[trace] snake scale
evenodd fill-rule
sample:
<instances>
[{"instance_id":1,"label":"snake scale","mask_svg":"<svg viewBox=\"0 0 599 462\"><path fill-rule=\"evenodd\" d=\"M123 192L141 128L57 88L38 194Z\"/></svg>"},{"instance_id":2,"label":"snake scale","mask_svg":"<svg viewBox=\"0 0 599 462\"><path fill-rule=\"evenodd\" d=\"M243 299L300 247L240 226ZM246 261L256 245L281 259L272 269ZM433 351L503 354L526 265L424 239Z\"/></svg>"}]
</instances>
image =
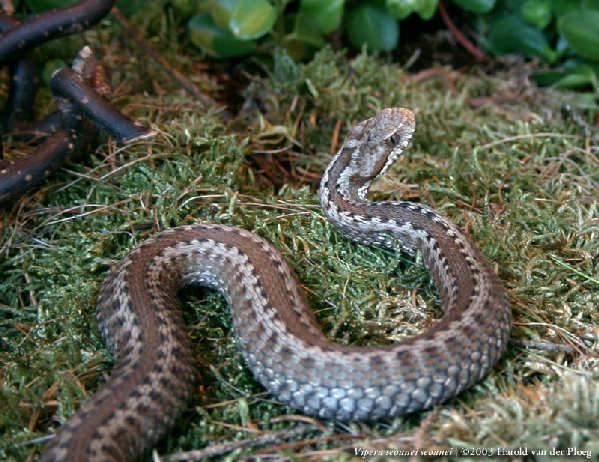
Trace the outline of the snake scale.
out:
<instances>
[{"instance_id":1,"label":"snake scale","mask_svg":"<svg viewBox=\"0 0 599 462\"><path fill-rule=\"evenodd\" d=\"M353 127L324 174L320 188L320 201L325 215L340 233L360 243L391 248L399 246L411 254L420 251L440 296L445 317L422 334L396 344L377 347L349 347L331 342L321 333L293 271L273 246L254 234L241 229L215 224L197 224L165 230L142 243L127 255L111 273L100 292L97 307L97 318L102 336L115 357L115 368L108 382L64 424L42 454L42 461L128 461L145 452L170 428L183 411L195 388L196 370L176 294L181 285L194 284L214 288L223 293L230 306L237 343L244 358L256 378L281 401L304 412L326 419L370 420L406 414L429 407L455 395L479 379L496 363L507 343L511 326L511 313L503 285L481 252L447 217L429 207L411 202L371 202L365 197L372 181L387 170L407 146L415 128L414 115L406 108L385 109Z\"/></svg>"}]
</instances>

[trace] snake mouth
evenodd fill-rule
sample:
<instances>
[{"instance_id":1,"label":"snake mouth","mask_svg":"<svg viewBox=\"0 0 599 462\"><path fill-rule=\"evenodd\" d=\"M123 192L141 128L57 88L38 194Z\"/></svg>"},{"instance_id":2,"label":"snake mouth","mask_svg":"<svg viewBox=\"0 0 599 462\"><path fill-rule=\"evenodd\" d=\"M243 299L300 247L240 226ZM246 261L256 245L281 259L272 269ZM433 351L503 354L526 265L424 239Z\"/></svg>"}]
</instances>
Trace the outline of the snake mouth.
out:
<instances>
[{"instance_id":1,"label":"snake mouth","mask_svg":"<svg viewBox=\"0 0 599 462\"><path fill-rule=\"evenodd\" d=\"M404 137L400 145L394 148L392 152L387 157L385 162L382 167L375 176L374 178L377 178L387 172L390 167L400 156L405 148L408 144L412 136L410 135Z\"/></svg>"}]
</instances>

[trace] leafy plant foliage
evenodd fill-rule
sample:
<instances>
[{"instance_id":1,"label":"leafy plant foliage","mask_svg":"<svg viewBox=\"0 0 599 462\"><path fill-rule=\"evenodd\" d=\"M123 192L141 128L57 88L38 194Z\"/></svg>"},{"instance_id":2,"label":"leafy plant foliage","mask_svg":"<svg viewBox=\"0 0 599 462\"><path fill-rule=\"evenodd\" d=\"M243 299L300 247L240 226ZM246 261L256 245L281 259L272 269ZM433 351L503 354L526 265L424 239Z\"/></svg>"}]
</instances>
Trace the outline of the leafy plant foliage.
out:
<instances>
[{"instance_id":1,"label":"leafy plant foliage","mask_svg":"<svg viewBox=\"0 0 599 462\"><path fill-rule=\"evenodd\" d=\"M424 20L430 20L438 8L438 0L169 0L159 0L172 7L186 23L189 40L208 55L221 58L244 56L254 53L270 53L278 46L284 47L292 58L299 61L309 58L333 37L340 37L356 48L366 47L369 51L392 51L400 43L400 23L414 13ZM538 58L555 68L561 69L540 73L534 77L538 84L570 88L591 86L598 91L599 57L599 0L444 0L446 4L451 1L464 12L464 17L475 31L482 48L494 55L515 53ZM72 3L74 0L28 0L31 11L38 12ZM119 0L117 3L126 14L141 10L146 2L135 0Z\"/></svg>"}]
</instances>

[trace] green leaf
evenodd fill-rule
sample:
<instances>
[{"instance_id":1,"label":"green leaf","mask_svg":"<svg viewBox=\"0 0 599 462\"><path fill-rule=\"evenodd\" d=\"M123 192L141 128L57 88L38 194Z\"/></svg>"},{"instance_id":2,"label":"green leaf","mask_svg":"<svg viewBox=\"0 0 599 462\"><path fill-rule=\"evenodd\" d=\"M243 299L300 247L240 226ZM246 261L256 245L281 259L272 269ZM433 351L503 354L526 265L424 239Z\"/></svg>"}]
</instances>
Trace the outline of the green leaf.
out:
<instances>
[{"instance_id":1,"label":"green leaf","mask_svg":"<svg viewBox=\"0 0 599 462\"><path fill-rule=\"evenodd\" d=\"M495 6L496 0L454 0L452 1L465 10L470 12L477 13L486 13L490 11Z\"/></svg>"},{"instance_id":2,"label":"green leaf","mask_svg":"<svg viewBox=\"0 0 599 462\"><path fill-rule=\"evenodd\" d=\"M251 52L255 47L255 42L240 40L234 36L228 31L221 28L213 21L212 16L210 12L204 12L192 17L187 25L189 37L191 42L206 53L210 55L223 58L228 57L244 56Z\"/></svg>"},{"instance_id":3,"label":"green leaf","mask_svg":"<svg viewBox=\"0 0 599 462\"><path fill-rule=\"evenodd\" d=\"M599 11L592 9L576 9L560 17L558 21L558 30L566 40L571 49L583 58L593 61L599 61Z\"/></svg>"},{"instance_id":4,"label":"green leaf","mask_svg":"<svg viewBox=\"0 0 599 462\"><path fill-rule=\"evenodd\" d=\"M319 48L323 47L325 45L325 41L316 22L311 18L304 14L299 13L295 15L288 15L288 18L293 18L294 24L292 32L285 37L285 40L296 40L310 45Z\"/></svg>"},{"instance_id":5,"label":"green leaf","mask_svg":"<svg viewBox=\"0 0 599 462\"><path fill-rule=\"evenodd\" d=\"M171 3L176 14L182 17L189 17L211 9L213 5L213 0L171 0Z\"/></svg>"},{"instance_id":6,"label":"green leaf","mask_svg":"<svg viewBox=\"0 0 599 462\"><path fill-rule=\"evenodd\" d=\"M292 22L292 31L284 37L282 43L288 53L295 61L299 61L306 57L311 48L320 48L324 46L325 42L320 30L318 24L305 14L299 13L295 15L286 15L285 22L288 28Z\"/></svg>"},{"instance_id":7,"label":"green leaf","mask_svg":"<svg viewBox=\"0 0 599 462\"><path fill-rule=\"evenodd\" d=\"M232 33L236 37L243 40L249 40L258 38L270 31L277 18L277 10L266 0L219 0L213 4L211 10L212 18L217 26Z\"/></svg>"},{"instance_id":8,"label":"green leaf","mask_svg":"<svg viewBox=\"0 0 599 462\"><path fill-rule=\"evenodd\" d=\"M519 16L508 16L492 25L487 40L487 46L492 53L496 55L514 53L518 53L530 56L538 56L543 58L548 62L553 63L557 56L555 51L551 48L542 32L528 25Z\"/></svg>"},{"instance_id":9,"label":"green leaf","mask_svg":"<svg viewBox=\"0 0 599 462\"><path fill-rule=\"evenodd\" d=\"M227 30L231 32L229 26L232 15L233 16L235 9L241 0L220 0L213 3L210 10L213 20L216 25L222 29Z\"/></svg>"},{"instance_id":10,"label":"green leaf","mask_svg":"<svg viewBox=\"0 0 599 462\"><path fill-rule=\"evenodd\" d=\"M545 86L553 85L557 88L563 88L574 89L588 86L592 86L596 91L598 87L598 82L599 66L595 65L581 64L566 71L552 71L540 72L530 77L537 85Z\"/></svg>"},{"instance_id":11,"label":"green leaf","mask_svg":"<svg viewBox=\"0 0 599 462\"><path fill-rule=\"evenodd\" d=\"M421 0L386 0L385 5L387 12L397 19L402 20L414 12L420 9L423 3L426 3Z\"/></svg>"},{"instance_id":12,"label":"green leaf","mask_svg":"<svg viewBox=\"0 0 599 462\"><path fill-rule=\"evenodd\" d=\"M567 73L560 71L556 71L550 70L552 71L546 71L537 73L530 76L530 79L540 86L544 87L553 85L557 82L565 77Z\"/></svg>"},{"instance_id":13,"label":"green leaf","mask_svg":"<svg viewBox=\"0 0 599 462\"><path fill-rule=\"evenodd\" d=\"M388 51L394 49L397 45L399 38L399 25L396 19L391 16L384 10L375 6L368 4L363 4L349 11L347 17L346 28L350 42L356 47L360 48L365 44L370 51Z\"/></svg>"},{"instance_id":14,"label":"green leaf","mask_svg":"<svg viewBox=\"0 0 599 462\"><path fill-rule=\"evenodd\" d=\"M597 91L597 74L593 70L593 69L587 66L582 65L554 84L555 88L569 88L571 89L592 86Z\"/></svg>"},{"instance_id":15,"label":"green leaf","mask_svg":"<svg viewBox=\"0 0 599 462\"><path fill-rule=\"evenodd\" d=\"M555 45L555 48L558 58L562 58L566 56L569 52L570 50L567 42L565 38L561 35L559 35L557 41Z\"/></svg>"},{"instance_id":16,"label":"green leaf","mask_svg":"<svg viewBox=\"0 0 599 462\"><path fill-rule=\"evenodd\" d=\"M420 9L416 11L420 18L426 21L430 20L433 16L437 10L438 0L422 0Z\"/></svg>"},{"instance_id":17,"label":"green leaf","mask_svg":"<svg viewBox=\"0 0 599 462\"><path fill-rule=\"evenodd\" d=\"M597 101L597 98L595 94L590 92L585 93L580 93L576 95L572 101L572 104L575 108L583 110L591 110L595 112L599 112L599 105Z\"/></svg>"},{"instance_id":18,"label":"green leaf","mask_svg":"<svg viewBox=\"0 0 599 462\"><path fill-rule=\"evenodd\" d=\"M413 13L417 13L424 20L429 20L434 14L437 8L438 0L385 0L385 7L388 13L397 19L402 20Z\"/></svg>"},{"instance_id":19,"label":"green leaf","mask_svg":"<svg viewBox=\"0 0 599 462\"><path fill-rule=\"evenodd\" d=\"M237 37L244 40L255 39L264 35L271 30L277 18L277 10L266 0L241 0L238 4L230 20L230 31Z\"/></svg>"},{"instance_id":20,"label":"green leaf","mask_svg":"<svg viewBox=\"0 0 599 462\"><path fill-rule=\"evenodd\" d=\"M521 6L520 12L525 21L534 26L538 29L541 30L545 29L551 22L553 13L551 0L528 0Z\"/></svg>"},{"instance_id":21,"label":"green leaf","mask_svg":"<svg viewBox=\"0 0 599 462\"><path fill-rule=\"evenodd\" d=\"M580 7L580 0L553 0L553 8L555 13L558 18L570 12L571 11Z\"/></svg>"},{"instance_id":22,"label":"green leaf","mask_svg":"<svg viewBox=\"0 0 599 462\"><path fill-rule=\"evenodd\" d=\"M327 1L317 0L302 0L299 8L299 12L311 18L319 27L323 34L327 34L338 29L341 23L342 14L345 0L331 0Z\"/></svg>"}]
</instances>

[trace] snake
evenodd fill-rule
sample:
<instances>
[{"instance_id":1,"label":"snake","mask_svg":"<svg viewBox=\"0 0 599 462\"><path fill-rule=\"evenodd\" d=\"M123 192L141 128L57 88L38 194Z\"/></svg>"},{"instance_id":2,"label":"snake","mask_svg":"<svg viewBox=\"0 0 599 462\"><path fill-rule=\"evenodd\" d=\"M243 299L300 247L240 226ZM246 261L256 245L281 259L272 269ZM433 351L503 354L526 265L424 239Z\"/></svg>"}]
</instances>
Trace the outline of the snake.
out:
<instances>
[{"instance_id":1,"label":"snake","mask_svg":"<svg viewBox=\"0 0 599 462\"><path fill-rule=\"evenodd\" d=\"M59 429L42 454L41 461L128 461L146 453L172 426L183 413L195 389L197 370L177 298L179 287L190 285L206 286L221 291L230 307L236 342L247 365L259 382L282 402L306 414L333 421L370 420L400 416L431 407L457 394L482 378L497 362L508 343L511 327L511 311L503 284L484 255L449 218L427 205L402 201L370 201L366 195L373 180L386 172L407 146L415 129L415 115L407 108L386 108L350 129L344 142L323 174L319 191L322 210L332 226L344 236L359 243L420 254L438 292L444 316L421 334L396 343L378 346L345 346L329 340L321 331L294 272L273 245L248 230L212 223L199 223L163 230L135 247L112 271L99 292L96 315L102 338L115 357L114 369L108 381Z\"/></svg>"}]
</instances>

